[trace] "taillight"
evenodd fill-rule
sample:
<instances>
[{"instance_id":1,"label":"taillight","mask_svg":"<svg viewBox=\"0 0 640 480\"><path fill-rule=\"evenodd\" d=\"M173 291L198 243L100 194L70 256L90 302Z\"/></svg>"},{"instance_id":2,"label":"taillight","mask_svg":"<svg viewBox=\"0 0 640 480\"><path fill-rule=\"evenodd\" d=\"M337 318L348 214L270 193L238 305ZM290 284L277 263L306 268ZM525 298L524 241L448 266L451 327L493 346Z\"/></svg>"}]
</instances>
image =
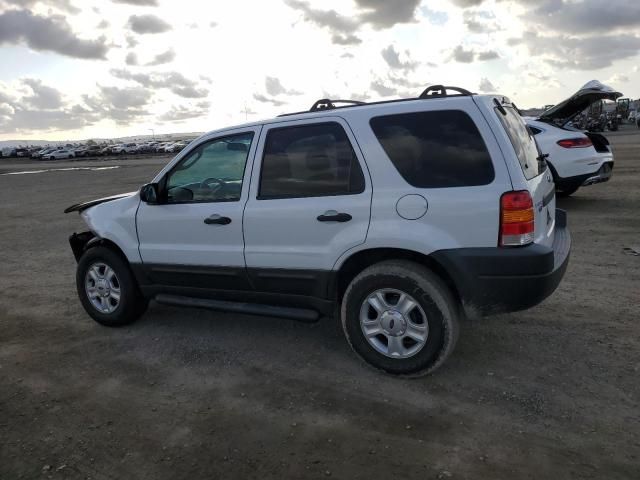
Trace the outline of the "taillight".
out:
<instances>
[{"instance_id":1,"label":"taillight","mask_svg":"<svg viewBox=\"0 0 640 480\"><path fill-rule=\"evenodd\" d=\"M556 142L558 145L564 148L582 148L589 147L593 145L592 141L587 137L580 137L576 138L563 139Z\"/></svg>"},{"instance_id":2,"label":"taillight","mask_svg":"<svg viewBox=\"0 0 640 480\"><path fill-rule=\"evenodd\" d=\"M533 202L529 191L514 191L505 193L501 197L500 227L499 246L519 246L526 245L533 242L534 238L534 217Z\"/></svg>"}]
</instances>

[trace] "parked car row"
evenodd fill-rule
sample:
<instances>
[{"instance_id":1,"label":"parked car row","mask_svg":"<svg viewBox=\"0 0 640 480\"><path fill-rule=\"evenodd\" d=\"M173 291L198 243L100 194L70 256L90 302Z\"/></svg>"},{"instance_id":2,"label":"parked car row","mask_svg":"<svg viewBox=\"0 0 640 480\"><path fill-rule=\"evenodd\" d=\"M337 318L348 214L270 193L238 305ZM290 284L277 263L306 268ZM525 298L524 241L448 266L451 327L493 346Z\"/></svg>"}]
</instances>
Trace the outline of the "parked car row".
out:
<instances>
[{"instance_id":1,"label":"parked car row","mask_svg":"<svg viewBox=\"0 0 640 480\"><path fill-rule=\"evenodd\" d=\"M178 153L188 145L189 141L185 140L180 141L160 142L153 141L140 143L125 143L108 145L104 144L64 145L41 147L7 147L0 151L0 156L5 157L16 157L31 158L41 160L48 160L69 159L79 157L90 157L111 155L161 153Z\"/></svg>"}]
</instances>

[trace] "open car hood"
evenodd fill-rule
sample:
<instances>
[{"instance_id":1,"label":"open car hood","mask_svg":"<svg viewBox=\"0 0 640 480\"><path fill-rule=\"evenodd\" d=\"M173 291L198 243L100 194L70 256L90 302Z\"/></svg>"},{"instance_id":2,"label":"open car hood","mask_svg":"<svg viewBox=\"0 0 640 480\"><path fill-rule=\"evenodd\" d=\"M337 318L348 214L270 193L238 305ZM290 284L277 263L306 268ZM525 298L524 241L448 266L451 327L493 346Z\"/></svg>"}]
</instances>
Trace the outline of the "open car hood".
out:
<instances>
[{"instance_id":1,"label":"open car hood","mask_svg":"<svg viewBox=\"0 0 640 480\"><path fill-rule=\"evenodd\" d=\"M138 192L128 192L130 193L125 193L102 198L80 203L72 205L64 210L64 213L68 213L76 211L81 212L89 208L99 204L135 195Z\"/></svg>"},{"instance_id":2,"label":"open car hood","mask_svg":"<svg viewBox=\"0 0 640 480\"><path fill-rule=\"evenodd\" d=\"M563 120L567 121L590 106L593 103L601 99L615 100L623 94L621 93L608 86L607 86L596 80L588 82L577 92L569 98L561 102L547 110L539 117L539 120L546 121Z\"/></svg>"}]
</instances>

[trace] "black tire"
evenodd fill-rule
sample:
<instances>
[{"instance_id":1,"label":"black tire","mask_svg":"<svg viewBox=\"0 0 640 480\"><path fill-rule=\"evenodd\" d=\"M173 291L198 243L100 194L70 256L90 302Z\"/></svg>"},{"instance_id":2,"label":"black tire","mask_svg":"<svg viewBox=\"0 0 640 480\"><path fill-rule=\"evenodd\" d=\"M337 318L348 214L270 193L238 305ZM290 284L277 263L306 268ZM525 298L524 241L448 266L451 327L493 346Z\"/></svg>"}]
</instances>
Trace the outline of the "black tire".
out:
<instances>
[{"instance_id":1,"label":"black tire","mask_svg":"<svg viewBox=\"0 0 640 480\"><path fill-rule=\"evenodd\" d=\"M367 268L354 278L348 287L342 300L341 313L342 326L348 342L357 355L368 364L376 368L392 374L412 376L419 376L431 373L443 364L452 352L457 341L459 330L459 306L449 289L439 277L423 266L413 262L401 260L379 262ZM395 289L406 293L415 299L425 313L428 330L426 341L421 349L408 358L392 358L376 350L366 338L360 323L360 309L370 294L380 289Z\"/></svg>"},{"instance_id":2,"label":"black tire","mask_svg":"<svg viewBox=\"0 0 640 480\"><path fill-rule=\"evenodd\" d=\"M86 251L79 260L76 273L76 287L81 302L85 310L96 322L109 327L117 327L130 324L136 320L147 310L148 300L143 297L127 262L121 255L110 249L102 246L97 246ZM89 268L98 263L105 264L112 268L118 280L120 291L120 300L114 311L110 313L103 313L96 308L91 301L85 288L85 281Z\"/></svg>"}]
</instances>

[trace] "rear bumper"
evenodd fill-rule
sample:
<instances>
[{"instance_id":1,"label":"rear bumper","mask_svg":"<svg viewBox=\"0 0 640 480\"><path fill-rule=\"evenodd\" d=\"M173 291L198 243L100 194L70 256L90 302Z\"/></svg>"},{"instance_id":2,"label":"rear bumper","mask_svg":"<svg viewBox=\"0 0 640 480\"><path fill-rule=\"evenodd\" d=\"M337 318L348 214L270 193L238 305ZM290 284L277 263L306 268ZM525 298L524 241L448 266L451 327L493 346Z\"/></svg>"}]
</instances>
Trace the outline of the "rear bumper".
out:
<instances>
[{"instance_id":1,"label":"rear bumper","mask_svg":"<svg viewBox=\"0 0 640 480\"><path fill-rule=\"evenodd\" d=\"M614 161L607 161L600 166L596 171L578 176L568 177L557 177L555 180L556 186L561 189L565 189L572 188L576 186L586 186L606 182L612 177L613 173Z\"/></svg>"},{"instance_id":2,"label":"rear bumper","mask_svg":"<svg viewBox=\"0 0 640 480\"><path fill-rule=\"evenodd\" d=\"M460 296L467 316L474 316L523 310L538 304L554 292L564 275L568 264L571 246L571 239L566 220L566 212L557 209L554 241L552 247L533 244L525 247L505 248L468 248L436 251L433 256L450 274Z\"/></svg>"}]
</instances>

